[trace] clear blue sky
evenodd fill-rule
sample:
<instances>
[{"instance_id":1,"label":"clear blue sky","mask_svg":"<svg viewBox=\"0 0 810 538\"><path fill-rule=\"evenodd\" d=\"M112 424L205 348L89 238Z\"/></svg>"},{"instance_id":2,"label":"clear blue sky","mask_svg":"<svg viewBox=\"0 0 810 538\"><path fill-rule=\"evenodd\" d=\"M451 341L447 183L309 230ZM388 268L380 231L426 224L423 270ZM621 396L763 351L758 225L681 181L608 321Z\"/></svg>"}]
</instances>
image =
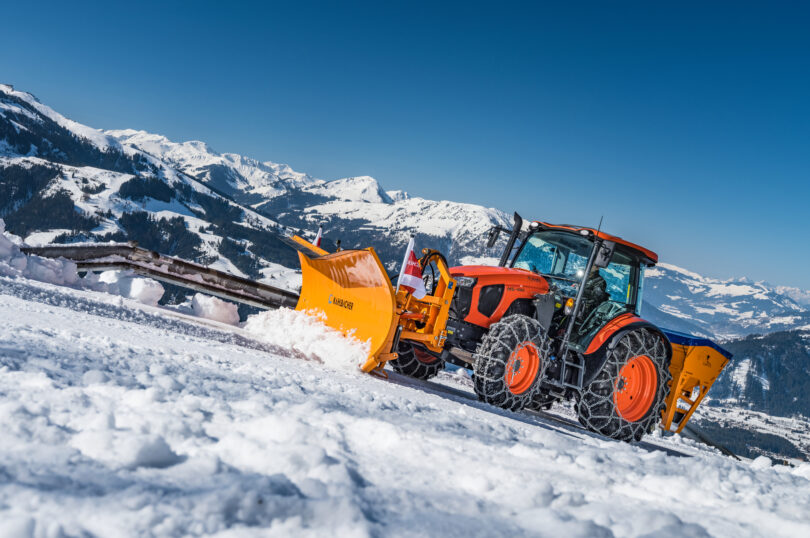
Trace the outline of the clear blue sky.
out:
<instances>
[{"instance_id":1,"label":"clear blue sky","mask_svg":"<svg viewBox=\"0 0 810 538\"><path fill-rule=\"evenodd\" d=\"M418 196L483 204L549 221L596 225L603 214L607 230L658 251L662 259L715 277L746 276L810 289L810 10L802 2L713 2L680 3L567 2L529 7L524 3L386 5L338 3L108 2L16 2L2 6L0 80L32 93L69 117L98 128L135 128L161 133L175 140L201 139L216 149L288 164L323 179L372 174L388 189L404 189Z\"/></svg>"}]
</instances>

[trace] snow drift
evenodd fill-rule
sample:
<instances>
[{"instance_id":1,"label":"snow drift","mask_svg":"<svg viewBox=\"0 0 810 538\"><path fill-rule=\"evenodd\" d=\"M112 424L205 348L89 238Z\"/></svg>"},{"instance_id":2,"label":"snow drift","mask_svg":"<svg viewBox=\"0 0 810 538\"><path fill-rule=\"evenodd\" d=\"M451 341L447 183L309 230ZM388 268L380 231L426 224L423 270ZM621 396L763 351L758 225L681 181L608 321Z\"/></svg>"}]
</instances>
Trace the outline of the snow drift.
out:
<instances>
[{"instance_id":1,"label":"snow drift","mask_svg":"<svg viewBox=\"0 0 810 538\"><path fill-rule=\"evenodd\" d=\"M6 232L4 220L0 218L0 275L12 277L23 277L59 285L75 285L79 278L74 264L68 261L43 258L36 256L28 256L21 252L19 247L20 239Z\"/></svg>"},{"instance_id":2,"label":"snow drift","mask_svg":"<svg viewBox=\"0 0 810 538\"><path fill-rule=\"evenodd\" d=\"M165 290L161 284L153 279L138 277L130 270L122 271L106 271L102 273L97 277L99 282L106 286L101 287L91 284L93 276L86 277L88 288L98 291L104 291L111 294L118 295L139 301L144 304L156 306L163 295Z\"/></svg>"}]
</instances>

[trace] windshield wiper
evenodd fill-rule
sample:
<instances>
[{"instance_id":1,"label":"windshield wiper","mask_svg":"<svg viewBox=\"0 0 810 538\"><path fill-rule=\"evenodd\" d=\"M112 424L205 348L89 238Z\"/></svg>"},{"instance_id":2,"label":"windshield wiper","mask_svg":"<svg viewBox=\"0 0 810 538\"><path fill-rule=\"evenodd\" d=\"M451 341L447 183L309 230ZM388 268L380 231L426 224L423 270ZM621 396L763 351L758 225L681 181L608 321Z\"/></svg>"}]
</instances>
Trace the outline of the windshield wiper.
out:
<instances>
[{"instance_id":1,"label":"windshield wiper","mask_svg":"<svg viewBox=\"0 0 810 538\"><path fill-rule=\"evenodd\" d=\"M550 274L542 273L538 273L540 276L567 281L570 282L577 284L581 283L581 280L576 280L568 278Z\"/></svg>"}]
</instances>

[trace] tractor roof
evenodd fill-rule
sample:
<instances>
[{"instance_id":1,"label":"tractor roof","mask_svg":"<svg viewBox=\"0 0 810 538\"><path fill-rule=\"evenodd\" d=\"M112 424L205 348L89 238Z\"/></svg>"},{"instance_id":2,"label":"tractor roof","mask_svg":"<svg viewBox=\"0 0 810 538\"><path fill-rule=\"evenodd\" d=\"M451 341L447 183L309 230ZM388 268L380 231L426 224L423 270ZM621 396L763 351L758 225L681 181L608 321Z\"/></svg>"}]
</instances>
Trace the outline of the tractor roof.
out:
<instances>
[{"instance_id":1,"label":"tractor roof","mask_svg":"<svg viewBox=\"0 0 810 538\"><path fill-rule=\"evenodd\" d=\"M535 221L542 229L557 229L580 233L584 230L605 240L617 243L629 248L637 253L649 263L654 264L658 263L658 255L654 252L643 247L620 238L592 228L564 224L560 225L551 224L540 221Z\"/></svg>"}]
</instances>

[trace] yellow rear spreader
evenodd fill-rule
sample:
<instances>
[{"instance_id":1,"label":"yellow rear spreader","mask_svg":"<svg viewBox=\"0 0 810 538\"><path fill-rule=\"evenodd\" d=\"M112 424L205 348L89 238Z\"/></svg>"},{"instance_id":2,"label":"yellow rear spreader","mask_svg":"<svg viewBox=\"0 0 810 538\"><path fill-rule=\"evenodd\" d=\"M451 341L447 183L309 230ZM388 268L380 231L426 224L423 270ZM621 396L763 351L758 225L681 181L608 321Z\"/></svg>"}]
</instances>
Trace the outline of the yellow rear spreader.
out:
<instances>
[{"instance_id":1,"label":"yellow rear spreader","mask_svg":"<svg viewBox=\"0 0 810 538\"><path fill-rule=\"evenodd\" d=\"M666 402L666 407L662 420L662 427L669 432L675 424L675 431L680 433L723 369L730 360L730 355L707 339L664 330L672 348L672 354L670 365L672 380Z\"/></svg>"},{"instance_id":2,"label":"yellow rear spreader","mask_svg":"<svg viewBox=\"0 0 810 538\"><path fill-rule=\"evenodd\" d=\"M438 355L443 351L447 335L446 326L456 285L446 265L440 260L437 264L439 275L434 293L419 300L403 289L396 292L374 249L346 250L330 253L296 236L295 241L302 247L299 251L302 273L302 289L296 309L321 314L327 325L368 344L369 352L367 359L360 367L365 372L385 376L383 369L387 361L397 358L397 346L400 341L416 342ZM672 352L669 369L672 377L660 426L667 431L681 432L699 404L729 360L729 355L708 340L665 330Z\"/></svg>"}]
</instances>

